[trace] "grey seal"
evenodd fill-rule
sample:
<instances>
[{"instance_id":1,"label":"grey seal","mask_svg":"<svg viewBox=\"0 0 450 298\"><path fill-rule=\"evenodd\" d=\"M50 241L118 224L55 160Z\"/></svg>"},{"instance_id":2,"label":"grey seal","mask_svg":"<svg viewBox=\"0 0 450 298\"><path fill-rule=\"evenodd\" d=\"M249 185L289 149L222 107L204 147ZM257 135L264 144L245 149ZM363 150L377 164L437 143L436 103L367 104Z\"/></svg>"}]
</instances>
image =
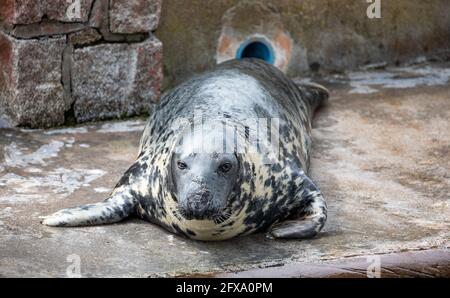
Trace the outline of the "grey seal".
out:
<instances>
[{"instance_id":1,"label":"grey seal","mask_svg":"<svg viewBox=\"0 0 450 298\"><path fill-rule=\"evenodd\" d=\"M136 161L124 174L108 198L102 202L61 210L44 218L42 224L50 226L79 226L115 223L133 215L163 227L169 231L192 239L210 241L227 239L256 232L265 231L269 237L299 239L314 237L322 228L327 218L327 206L321 191L307 174L310 162L311 144L311 119L316 108L328 99L329 93L324 87L312 83L296 84L275 67L257 59L244 59L224 62L208 72L194 77L164 94L152 111L140 142L140 150Z\"/></svg>"}]
</instances>

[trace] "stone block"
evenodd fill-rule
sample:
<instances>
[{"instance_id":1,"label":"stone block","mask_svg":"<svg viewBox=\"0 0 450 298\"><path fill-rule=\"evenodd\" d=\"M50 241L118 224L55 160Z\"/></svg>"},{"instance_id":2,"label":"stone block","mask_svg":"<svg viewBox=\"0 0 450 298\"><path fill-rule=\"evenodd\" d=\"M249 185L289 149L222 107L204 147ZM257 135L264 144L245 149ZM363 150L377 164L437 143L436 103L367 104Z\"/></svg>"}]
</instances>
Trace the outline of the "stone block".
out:
<instances>
[{"instance_id":1,"label":"stone block","mask_svg":"<svg viewBox=\"0 0 450 298\"><path fill-rule=\"evenodd\" d=\"M136 42L143 41L146 37L146 33L129 34L125 34L111 33L109 23L110 23L109 16L109 0L96 0L93 6L90 18L88 23L90 27L98 29L104 41L109 42Z\"/></svg>"},{"instance_id":2,"label":"stone block","mask_svg":"<svg viewBox=\"0 0 450 298\"><path fill-rule=\"evenodd\" d=\"M74 109L76 120L80 122L137 115L147 112L152 102L158 101L159 95L159 90L161 78L161 68L162 46L161 42L153 36L140 43L130 44L104 44L76 49L74 50L72 72L72 95L74 102Z\"/></svg>"},{"instance_id":3,"label":"stone block","mask_svg":"<svg viewBox=\"0 0 450 298\"><path fill-rule=\"evenodd\" d=\"M65 37L34 40L24 40L16 39L5 34L0 33L0 76L0 105L8 116L12 125L35 127L46 127L58 125L64 123L64 100L63 87L61 81L62 55L66 41Z\"/></svg>"},{"instance_id":4,"label":"stone block","mask_svg":"<svg viewBox=\"0 0 450 298\"><path fill-rule=\"evenodd\" d=\"M11 24L28 24L40 22L45 15L49 19L64 22L86 22L88 19L93 0L74 0L70 1L64 0L0 0L0 18L5 22Z\"/></svg>"},{"instance_id":5,"label":"stone block","mask_svg":"<svg viewBox=\"0 0 450 298\"><path fill-rule=\"evenodd\" d=\"M162 0L110 0L110 7L109 15L110 21L110 30L114 33L137 33L150 32L156 29L158 26Z\"/></svg>"},{"instance_id":6,"label":"stone block","mask_svg":"<svg viewBox=\"0 0 450 298\"><path fill-rule=\"evenodd\" d=\"M0 19L4 22L11 24L28 24L38 22L42 19L43 13L41 7L40 1L36 0L0 0Z\"/></svg>"}]
</instances>

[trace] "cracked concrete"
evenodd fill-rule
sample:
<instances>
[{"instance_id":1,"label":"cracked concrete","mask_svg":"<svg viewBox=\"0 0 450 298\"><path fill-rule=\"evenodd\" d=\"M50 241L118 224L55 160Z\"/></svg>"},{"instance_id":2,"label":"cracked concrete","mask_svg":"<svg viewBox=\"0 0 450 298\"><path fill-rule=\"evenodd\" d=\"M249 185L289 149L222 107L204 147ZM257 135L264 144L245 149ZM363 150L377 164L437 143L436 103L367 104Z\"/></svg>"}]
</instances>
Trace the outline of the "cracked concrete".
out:
<instances>
[{"instance_id":1,"label":"cracked concrete","mask_svg":"<svg viewBox=\"0 0 450 298\"><path fill-rule=\"evenodd\" d=\"M64 277L69 263L67 257L73 255L80 255L82 276L164 276L202 274L210 272L230 272L297 263L319 264L331 260L341 260L348 257L437 248L445 251L450 245L450 87L447 79L431 85L420 79L414 84L388 86L384 83L371 85L372 81L349 75L329 78L322 81L331 89L331 98L328 104L319 111L314 120L312 174L328 200L329 219L323 232L315 239L300 241L268 240L261 234L218 243L194 242L171 234L149 223L134 218L115 225L77 228L53 228L40 225L39 216L48 214L58 209L103 200L136 156L144 119L93 124L69 128L46 130L0 129L0 276L55 276ZM389 69L382 72L396 73L388 78L393 81L419 77L427 75ZM449 64L434 65L431 74L448 73ZM371 93L364 92L367 88L354 89L356 80L369 85ZM442 253L443 263L448 264L449 254ZM369 71L368 76L372 78L376 74Z\"/></svg>"}]
</instances>

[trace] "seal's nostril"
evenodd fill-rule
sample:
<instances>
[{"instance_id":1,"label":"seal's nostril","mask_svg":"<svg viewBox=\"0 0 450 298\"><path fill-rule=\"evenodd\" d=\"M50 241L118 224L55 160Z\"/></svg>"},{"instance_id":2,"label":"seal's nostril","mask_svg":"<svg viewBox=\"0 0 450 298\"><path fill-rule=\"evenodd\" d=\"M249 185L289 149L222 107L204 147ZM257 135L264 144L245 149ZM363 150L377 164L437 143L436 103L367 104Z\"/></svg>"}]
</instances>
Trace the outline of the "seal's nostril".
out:
<instances>
[{"instance_id":1,"label":"seal's nostril","mask_svg":"<svg viewBox=\"0 0 450 298\"><path fill-rule=\"evenodd\" d=\"M190 205L194 205L198 206L207 205L211 199L212 197L211 193L208 191L209 192L204 192L195 194L190 196L188 200L190 204Z\"/></svg>"},{"instance_id":2,"label":"seal's nostril","mask_svg":"<svg viewBox=\"0 0 450 298\"><path fill-rule=\"evenodd\" d=\"M203 203L207 203L211 198L211 194L208 190L208 192L205 192L201 194L201 202Z\"/></svg>"},{"instance_id":3,"label":"seal's nostril","mask_svg":"<svg viewBox=\"0 0 450 298\"><path fill-rule=\"evenodd\" d=\"M187 201L187 213L191 213L195 216L203 216L206 211L211 207L212 195L213 194L209 191L201 191L188 196Z\"/></svg>"}]
</instances>

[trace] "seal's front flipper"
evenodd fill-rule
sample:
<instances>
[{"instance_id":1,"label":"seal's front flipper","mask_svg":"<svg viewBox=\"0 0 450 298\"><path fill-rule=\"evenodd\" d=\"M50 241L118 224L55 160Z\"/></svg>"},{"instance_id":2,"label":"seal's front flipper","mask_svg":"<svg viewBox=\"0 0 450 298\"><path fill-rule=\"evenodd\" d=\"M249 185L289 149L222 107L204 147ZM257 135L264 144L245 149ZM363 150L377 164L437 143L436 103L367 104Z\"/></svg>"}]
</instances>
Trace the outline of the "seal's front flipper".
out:
<instances>
[{"instance_id":1,"label":"seal's front flipper","mask_svg":"<svg viewBox=\"0 0 450 298\"><path fill-rule=\"evenodd\" d=\"M96 225L114 223L122 220L128 217L136 211L139 204L139 198L148 194L148 189L142 186L147 182L143 177L143 170L146 166L139 158L125 173L122 177L109 198L102 202L93 204L89 204L78 207L64 209L43 218L42 224L50 226L77 226Z\"/></svg>"},{"instance_id":2,"label":"seal's front flipper","mask_svg":"<svg viewBox=\"0 0 450 298\"><path fill-rule=\"evenodd\" d=\"M273 225L271 230L270 235L276 238L297 239L302 239L314 237L323 227L327 218L327 206L322 194L316 185L312 181L310 178L303 174L303 180L297 195L302 207L294 217L282 222Z\"/></svg>"},{"instance_id":3,"label":"seal's front flipper","mask_svg":"<svg viewBox=\"0 0 450 298\"><path fill-rule=\"evenodd\" d=\"M137 201L129 190L125 188L117 188L107 200L98 203L85 205L78 207L64 209L43 218L42 224L49 226L77 226L96 225L114 223L122 220L131 215L136 209L137 205Z\"/></svg>"}]
</instances>

